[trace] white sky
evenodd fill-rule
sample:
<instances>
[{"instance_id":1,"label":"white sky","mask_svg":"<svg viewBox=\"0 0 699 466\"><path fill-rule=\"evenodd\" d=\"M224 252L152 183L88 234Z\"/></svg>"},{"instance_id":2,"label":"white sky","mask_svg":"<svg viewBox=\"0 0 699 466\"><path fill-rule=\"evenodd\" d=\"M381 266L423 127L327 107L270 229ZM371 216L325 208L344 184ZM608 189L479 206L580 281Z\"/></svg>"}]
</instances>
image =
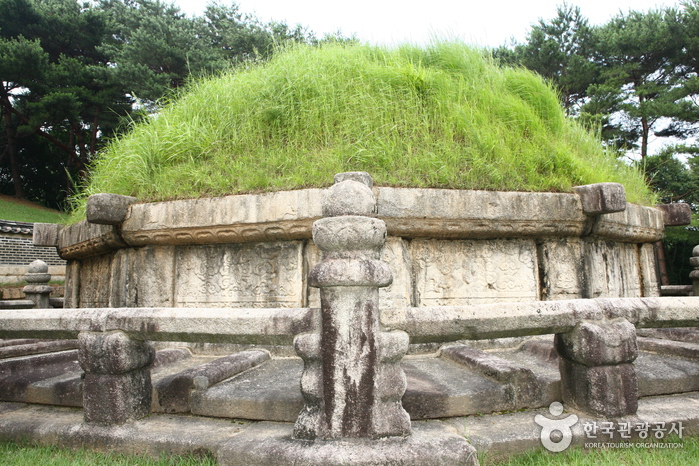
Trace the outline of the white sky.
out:
<instances>
[{"instance_id":1,"label":"white sky","mask_svg":"<svg viewBox=\"0 0 699 466\"><path fill-rule=\"evenodd\" d=\"M433 37L452 39L459 38L470 44L493 47L506 44L513 37L520 42L524 41L531 25L541 18L547 20L555 17L557 5L563 4L563 0L482 0L478 1L448 0L413 1L409 0L347 0L339 2L328 0L241 0L234 2L239 5L241 12L253 14L262 21L284 21L291 26L298 24L305 26L319 37L340 30L346 37L355 34L361 40L369 43L390 45L408 42L425 43ZM680 7L680 0L577 0L568 3L580 5L581 13L593 24L603 24L618 13L633 10L643 11L666 6ZM173 0L183 11L192 15L201 15L207 4L206 0ZM220 0L220 4L230 4L230 0Z\"/></svg>"}]
</instances>

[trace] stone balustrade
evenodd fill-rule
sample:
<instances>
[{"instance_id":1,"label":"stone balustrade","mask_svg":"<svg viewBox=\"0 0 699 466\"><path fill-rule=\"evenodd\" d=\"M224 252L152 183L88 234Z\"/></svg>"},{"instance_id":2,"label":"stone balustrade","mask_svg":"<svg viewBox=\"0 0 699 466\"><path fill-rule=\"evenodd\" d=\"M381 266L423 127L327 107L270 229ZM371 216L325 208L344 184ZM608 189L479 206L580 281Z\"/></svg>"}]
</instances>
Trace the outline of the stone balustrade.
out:
<instances>
[{"instance_id":1,"label":"stone balustrade","mask_svg":"<svg viewBox=\"0 0 699 466\"><path fill-rule=\"evenodd\" d=\"M431 308L407 308L382 314L380 322L384 330L406 332L415 342L471 340L557 333L558 349L562 356L561 379L572 383L565 402L596 415L618 416L622 413L633 414L634 385L621 380L604 388L607 408L594 405L595 399L589 395L594 388L594 376L588 368L610 367L601 371L622 373L617 369L623 365L627 380L633 378L631 366L636 350L635 328L699 327L699 299L691 297L663 297L659 298L625 298L513 303L498 303L483 305ZM101 309L60 309L0 310L0 338L75 338L81 335L118 335L123 344L113 344L113 351L101 353L106 357L117 357L121 352L143 361L139 351L150 352L148 345L143 346L137 341L180 341L261 344L290 343L298 334L312 334L322 329L318 309L250 309L105 308ZM80 346L85 354L95 348L95 343L86 341ZM613 410L620 398L627 401L620 413ZM136 405L150 398L150 391L143 391ZM592 347L598 348L601 355L589 354ZM98 388L96 400L106 395ZM590 376L581 378L577 373L582 371ZM400 389L400 380L396 379L396 390ZM581 392L579 387L591 387ZM132 390L123 385L122 391Z\"/></svg>"}]
</instances>

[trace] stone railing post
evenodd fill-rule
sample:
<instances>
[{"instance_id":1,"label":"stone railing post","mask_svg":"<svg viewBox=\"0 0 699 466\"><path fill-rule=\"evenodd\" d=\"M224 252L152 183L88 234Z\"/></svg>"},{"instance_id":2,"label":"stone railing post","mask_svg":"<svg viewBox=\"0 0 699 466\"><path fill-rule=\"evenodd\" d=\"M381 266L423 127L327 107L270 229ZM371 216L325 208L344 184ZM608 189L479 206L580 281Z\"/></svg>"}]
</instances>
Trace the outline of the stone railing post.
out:
<instances>
[{"instance_id":1,"label":"stone railing post","mask_svg":"<svg viewBox=\"0 0 699 466\"><path fill-rule=\"evenodd\" d=\"M129 338L126 334L120 331L110 332L81 332L78 338L79 350L78 357L80 365L85 372L83 383L83 398L84 420L87 424L108 425L119 425L131 420L138 419L150 414L152 394L150 366L154 359L155 352L152 343Z\"/></svg>"},{"instance_id":2,"label":"stone railing post","mask_svg":"<svg viewBox=\"0 0 699 466\"><path fill-rule=\"evenodd\" d=\"M410 418L400 402L406 388L406 379L399 362L408 349L408 335L402 331L382 332L379 323L379 287L389 286L393 278L387 264L379 259L386 236L386 227L383 221L375 218L376 202L371 189L371 176L362 172L336 174L334 186L329 189L323 203L323 218L313 224L313 240L322 253L322 260L310 272L309 285L320 288L321 311L320 333L298 335L294 346L305 362L301 383L305 406L295 423L294 438L303 439L374 438L410 435Z\"/></svg>"},{"instance_id":3,"label":"stone railing post","mask_svg":"<svg viewBox=\"0 0 699 466\"><path fill-rule=\"evenodd\" d=\"M52 277L48 272L48 266L44 261L36 260L29 265L28 270L24 277L28 284L23 288L23 292L28 300L34 301L36 309L46 309L51 307L49 303L51 293L53 292L53 288L47 284Z\"/></svg>"},{"instance_id":4,"label":"stone railing post","mask_svg":"<svg viewBox=\"0 0 699 466\"><path fill-rule=\"evenodd\" d=\"M606 417L617 417L636 414L638 404L638 385L635 369L632 363L638 355L638 350L635 327L625 319L579 323L571 332L556 335L555 344L560 357L561 389L563 402L588 414Z\"/></svg>"},{"instance_id":5,"label":"stone railing post","mask_svg":"<svg viewBox=\"0 0 699 466\"><path fill-rule=\"evenodd\" d=\"M691 265L694 269L690 273L690 279L692 280L693 288L693 296L699 296L699 245L694 247L692 252L692 256L689 260Z\"/></svg>"}]
</instances>

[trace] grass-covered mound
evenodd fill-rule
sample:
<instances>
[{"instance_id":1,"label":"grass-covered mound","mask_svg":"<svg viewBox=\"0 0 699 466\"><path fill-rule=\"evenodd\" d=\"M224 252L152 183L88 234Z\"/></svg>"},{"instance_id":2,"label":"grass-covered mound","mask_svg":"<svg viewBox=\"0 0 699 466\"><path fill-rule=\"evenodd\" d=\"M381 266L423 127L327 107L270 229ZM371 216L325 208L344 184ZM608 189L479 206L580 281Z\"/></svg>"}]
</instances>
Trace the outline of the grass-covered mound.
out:
<instances>
[{"instance_id":1,"label":"grass-covered mound","mask_svg":"<svg viewBox=\"0 0 699 466\"><path fill-rule=\"evenodd\" d=\"M574 185L608 181L624 183L629 201L645 203L653 201L640 174L604 152L598 140L564 116L555 91L529 70L497 67L484 52L459 43L437 43L425 48L408 46L392 49L361 45L330 45L322 47L297 47L278 53L271 61L193 84L189 92L112 145L95 162L90 179L81 198L99 191L131 195L143 200L159 200L330 185L335 172L367 170L378 185L472 189L567 192Z\"/></svg>"}]
</instances>

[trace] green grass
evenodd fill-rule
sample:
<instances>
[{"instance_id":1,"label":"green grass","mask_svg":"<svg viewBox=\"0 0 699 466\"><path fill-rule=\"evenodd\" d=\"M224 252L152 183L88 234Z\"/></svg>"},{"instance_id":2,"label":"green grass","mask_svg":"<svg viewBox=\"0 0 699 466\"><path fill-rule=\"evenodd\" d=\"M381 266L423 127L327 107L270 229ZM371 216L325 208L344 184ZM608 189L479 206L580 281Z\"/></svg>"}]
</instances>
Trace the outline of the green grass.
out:
<instances>
[{"instance_id":1,"label":"green grass","mask_svg":"<svg viewBox=\"0 0 699 466\"><path fill-rule=\"evenodd\" d=\"M359 170L371 173L377 185L471 189L568 192L573 185L610 181L624 183L629 201L648 204L655 202L639 172L617 161L613 154L606 153L597 139L565 116L555 93L540 77L526 70L497 67L485 52L457 42L436 42L428 47L406 46L391 49L364 45L295 46L276 54L271 61L194 83L189 91L152 118L134 126L133 131L113 143L96 159L86 186L75 199L75 217L82 217L86 197L92 193L109 192L136 196L143 201L225 195L235 193L329 186L336 172Z\"/></svg>"},{"instance_id":2,"label":"green grass","mask_svg":"<svg viewBox=\"0 0 699 466\"><path fill-rule=\"evenodd\" d=\"M586 466L648 465L683 466L696 463L699 456L699 439L686 437L682 439L668 439L667 442L678 442L683 444L683 448L673 449L656 449L642 448L620 449L589 449L573 448L561 453L553 453L543 450L515 455L504 461L491 461L486 453L478 456L481 466L493 465L522 466L561 466L565 465ZM77 465L125 465L158 466L172 465L183 466L207 466L216 464L211 456L162 457L158 460L142 457L113 454L105 454L84 450L70 450L52 446L36 446L24 444L0 442L0 465L52 466Z\"/></svg>"},{"instance_id":3,"label":"green grass","mask_svg":"<svg viewBox=\"0 0 699 466\"><path fill-rule=\"evenodd\" d=\"M675 466L684 466L697 463L699 459L699 438L686 437L681 439L677 438L666 439L663 443L682 443L682 448L671 449L659 448L635 448L620 449L616 448L596 449L571 448L561 453L552 453L544 449L515 455L504 461L496 461L490 460L487 454L478 456L481 466L493 465L506 466L561 466L566 465L583 466L652 465Z\"/></svg>"},{"instance_id":4,"label":"green grass","mask_svg":"<svg viewBox=\"0 0 699 466\"><path fill-rule=\"evenodd\" d=\"M213 458L209 456L198 457L194 456L168 457L164 456L157 460L140 456L130 456L112 453L107 454L90 451L84 449L72 450L51 446L38 446L14 443L0 443L0 465L27 466L55 466L82 465L86 466L90 465L99 466L103 465L146 466L212 466L216 464Z\"/></svg>"},{"instance_id":5,"label":"green grass","mask_svg":"<svg viewBox=\"0 0 699 466\"><path fill-rule=\"evenodd\" d=\"M39 206L39 205L30 203L26 201L18 200L3 195L0 199L0 219L11 221L37 223L64 223L66 220L66 214Z\"/></svg>"}]
</instances>

